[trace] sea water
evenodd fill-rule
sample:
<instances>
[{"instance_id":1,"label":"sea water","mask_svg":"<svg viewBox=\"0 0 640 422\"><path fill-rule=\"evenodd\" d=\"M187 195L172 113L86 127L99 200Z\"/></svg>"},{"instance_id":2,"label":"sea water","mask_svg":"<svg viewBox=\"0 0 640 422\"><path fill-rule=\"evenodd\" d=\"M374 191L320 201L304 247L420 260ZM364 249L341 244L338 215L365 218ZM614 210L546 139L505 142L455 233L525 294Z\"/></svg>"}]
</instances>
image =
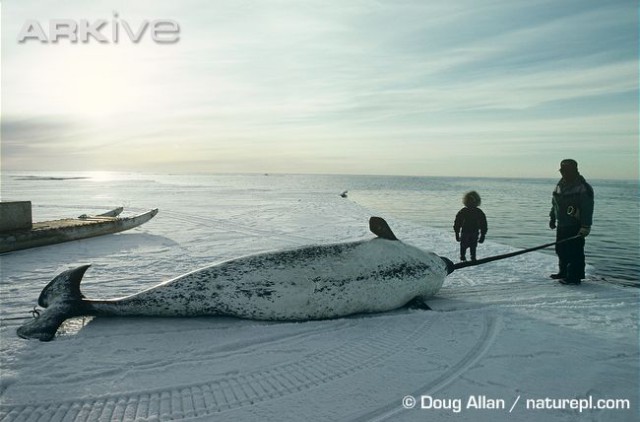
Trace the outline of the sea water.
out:
<instances>
[{"instance_id":1,"label":"sea water","mask_svg":"<svg viewBox=\"0 0 640 422\"><path fill-rule=\"evenodd\" d=\"M454 242L453 224L456 213L463 207L462 197L468 190L476 190L482 198L481 207L487 216L489 228L486 239L520 248L526 248L555 241L555 232L548 227L551 195L557 181L553 179L434 178L428 177L353 177L352 198L365 206L417 223L449 231ZM640 219L638 189L638 181L588 180L595 191L595 208L591 233L587 238L585 250L588 264L593 267L595 276L613 283L640 286ZM482 245L479 245L478 257L482 259ZM544 251L553 254L553 247Z\"/></svg>"},{"instance_id":2,"label":"sea water","mask_svg":"<svg viewBox=\"0 0 640 422\"><path fill-rule=\"evenodd\" d=\"M136 207L147 206L170 210L172 202L182 200L176 196L175 184L182 186L185 192L224 195L226 206L224 213L245 213L251 210L252 190L260 194L255 197L276 199L297 192L339 195L342 191L348 191L345 200L354 202L383 217L391 217L450 232L451 243L456 243L452 227L456 213L462 206L462 197L465 192L475 189L482 197L482 208L487 216L489 228L487 240L519 248L527 248L555 241L555 233L548 226L551 195L557 179L521 179L327 175L269 175L265 174L223 175L176 175L120 173L34 172L2 172L2 200L32 200L34 204L34 220L61 218L61 208L71 208L86 211L123 205ZM614 283L640 287L640 225L638 181L620 181L588 180L595 190L595 209L592 230L586 242L587 263L593 268L592 276ZM220 209L205 207L199 213L221 213ZM60 197L59 184L64 184L65 198ZM479 244L478 258L483 258L483 247ZM543 252L553 254L553 247Z\"/></svg>"}]
</instances>

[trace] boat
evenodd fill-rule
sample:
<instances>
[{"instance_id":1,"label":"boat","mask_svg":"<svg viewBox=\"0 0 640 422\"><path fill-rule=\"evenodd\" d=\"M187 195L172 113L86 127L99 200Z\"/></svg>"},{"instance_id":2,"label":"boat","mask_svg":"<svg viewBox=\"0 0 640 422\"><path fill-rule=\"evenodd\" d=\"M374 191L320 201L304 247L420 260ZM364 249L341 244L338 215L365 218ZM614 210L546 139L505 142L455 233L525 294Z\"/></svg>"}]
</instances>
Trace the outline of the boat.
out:
<instances>
[{"instance_id":1,"label":"boat","mask_svg":"<svg viewBox=\"0 0 640 422\"><path fill-rule=\"evenodd\" d=\"M158 209L153 209L137 215L121 217L122 208L117 208L106 213L91 216L84 214L78 217L32 223L28 223L22 227L8 230L4 229L0 234L0 254L13 251L99 236L125 231L141 225L150 220L158 213ZM31 217L29 202L25 202L20 205L28 204L28 221ZM1 203L0 205L11 204L9 203Z\"/></svg>"},{"instance_id":2,"label":"boat","mask_svg":"<svg viewBox=\"0 0 640 422\"><path fill-rule=\"evenodd\" d=\"M116 217L123 212L124 208L123 207L119 207L114 209L98 215L94 216L93 217ZM90 216L86 214L83 214L78 217L78 218L82 219L92 217Z\"/></svg>"}]
</instances>

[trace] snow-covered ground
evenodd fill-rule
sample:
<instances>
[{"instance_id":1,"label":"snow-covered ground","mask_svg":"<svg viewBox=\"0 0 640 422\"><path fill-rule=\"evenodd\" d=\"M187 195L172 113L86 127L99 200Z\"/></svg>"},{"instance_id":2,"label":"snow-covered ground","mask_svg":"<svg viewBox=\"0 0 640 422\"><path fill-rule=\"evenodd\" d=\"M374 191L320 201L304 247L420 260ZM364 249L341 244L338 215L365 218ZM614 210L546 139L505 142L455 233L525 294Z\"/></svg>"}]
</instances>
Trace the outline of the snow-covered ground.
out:
<instances>
[{"instance_id":1,"label":"snow-covered ground","mask_svg":"<svg viewBox=\"0 0 640 422\"><path fill-rule=\"evenodd\" d=\"M331 191L182 186L179 184L115 184L112 191L82 196L92 190L88 182L63 182L47 203L87 204L85 207L35 208L36 217L74 216L95 209L96 204L131 205L129 211L159 207L161 212L151 222L126 233L1 255L2 290L0 421L216 420L215 421L636 421L639 415L638 290L589 280L580 286L563 286L547 278L556 269L555 257L535 252L483 266L458 270L449 276L439 294L428 302L431 311L402 309L384 314L360 315L328 321L273 323L228 318L77 318L65 324L53 342L26 341L16 337L15 330L26 319L42 288L55 274L77 265L92 262L82 284L84 294L91 298L119 298L205 265L251 253L311 244L333 243L373 237L366 227L371 212ZM405 242L455 259L457 246L451 234L386 217L397 236ZM488 241L479 247L480 256L500 254L513 249ZM81 184L83 189L67 189L63 183ZM587 405L628 409L586 409ZM68 195L63 202L56 195Z\"/></svg>"}]
</instances>

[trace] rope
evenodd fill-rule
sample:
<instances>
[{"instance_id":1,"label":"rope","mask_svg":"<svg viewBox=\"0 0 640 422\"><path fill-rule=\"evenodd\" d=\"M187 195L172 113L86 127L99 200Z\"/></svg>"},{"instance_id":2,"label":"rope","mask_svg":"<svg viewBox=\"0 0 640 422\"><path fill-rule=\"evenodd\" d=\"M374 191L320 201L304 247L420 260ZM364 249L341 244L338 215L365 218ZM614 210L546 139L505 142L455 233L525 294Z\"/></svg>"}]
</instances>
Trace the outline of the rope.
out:
<instances>
[{"instance_id":1,"label":"rope","mask_svg":"<svg viewBox=\"0 0 640 422\"><path fill-rule=\"evenodd\" d=\"M33 319L38 319L40 316L40 312L35 305L34 308L30 311L29 312ZM26 318L24 317L9 317L7 318L1 318L0 321L19 320L23 320Z\"/></svg>"}]
</instances>

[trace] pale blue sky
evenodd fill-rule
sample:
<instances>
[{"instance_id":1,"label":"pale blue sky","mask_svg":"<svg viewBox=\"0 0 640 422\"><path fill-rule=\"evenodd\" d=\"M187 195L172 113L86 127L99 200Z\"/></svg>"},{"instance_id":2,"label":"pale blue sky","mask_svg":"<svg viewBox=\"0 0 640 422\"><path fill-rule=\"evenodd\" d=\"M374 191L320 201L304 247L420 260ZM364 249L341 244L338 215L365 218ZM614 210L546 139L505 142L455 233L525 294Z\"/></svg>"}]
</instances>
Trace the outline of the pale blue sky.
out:
<instances>
[{"instance_id":1,"label":"pale blue sky","mask_svg":"<svg viewBox=\"0 0 640 422\"><path fill-rule=\"evenodd\" d=\"M523 177L556 177L559 160L570 157L579 161L581 172L590 178L638 178L638 1L478 0L329 0L45 1L3 0L2 5L2 170L111 170L169 172L264 172ZM36 18L44 27L50 19L112 19L113 11L133 26L145 19L173 19L181 25L179 43L159 46L146 37L138 45L122 39L117 44L17 43L17 37L25 21Z\"/></svg>"}]
</instances>

